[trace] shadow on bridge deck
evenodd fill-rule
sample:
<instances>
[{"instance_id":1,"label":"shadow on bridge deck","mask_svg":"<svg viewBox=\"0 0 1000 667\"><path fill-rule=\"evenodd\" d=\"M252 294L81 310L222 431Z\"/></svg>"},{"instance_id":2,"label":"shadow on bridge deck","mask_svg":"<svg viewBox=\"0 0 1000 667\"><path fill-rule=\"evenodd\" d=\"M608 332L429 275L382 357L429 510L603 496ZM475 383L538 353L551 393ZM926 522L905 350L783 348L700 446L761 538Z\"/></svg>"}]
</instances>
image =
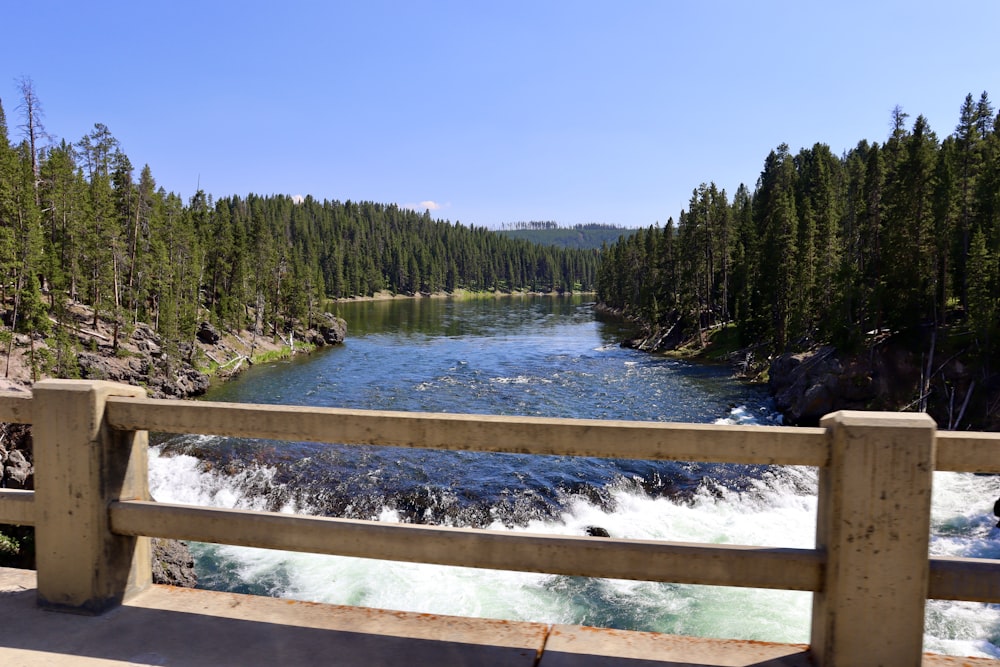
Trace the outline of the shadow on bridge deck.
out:
<instances>
[{"instance_id":1,"label":"shadow on bridge deck","mask_svg":"<svg viewBox=\"0 0 1000 667\"><path fill-rule=\"evenodd\" d=\"M43 611L36 606L35 572L0 568L0 666L148 665L192 666L309 665L418 666L662 667L699 666L789 667L811 665L806 646L742 641L726 641L535 623L464 618L336 606L155 585L122 607L97 617ZM925 666L998 665L994 661L926 656Z\"/></svg>"}]
</instances>

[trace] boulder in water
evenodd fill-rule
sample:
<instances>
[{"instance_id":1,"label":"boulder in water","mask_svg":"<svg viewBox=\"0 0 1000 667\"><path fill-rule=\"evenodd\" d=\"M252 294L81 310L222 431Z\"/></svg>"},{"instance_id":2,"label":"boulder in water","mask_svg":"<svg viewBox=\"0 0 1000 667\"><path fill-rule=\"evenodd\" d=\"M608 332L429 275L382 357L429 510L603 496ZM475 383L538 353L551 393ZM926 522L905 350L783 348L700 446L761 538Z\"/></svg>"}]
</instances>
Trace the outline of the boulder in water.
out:
<instances>
[{"instance_id":1,"label":"boulder in water","mask_svg":"<svg viewBox=\"0 0 1000 667\"><path fill-rule=\"evenodd\" d=\"M324 314L324 321L319 324L318 330L324 342L329 345L342 344L346 338L347 324L345 320L328 313Z\"/></svg>"},{"instance_id":2,"label":"boulder in water","mask_svg":"<svg viewBox=\"0 0 1000 667\"><path fill-rule=\"evenodd\" d=\"M589 526L586 528L586 532L589 536L598 537L610 538L609 532L605 529L601 527L597 526Z\"/></svg>"}]
</instances>

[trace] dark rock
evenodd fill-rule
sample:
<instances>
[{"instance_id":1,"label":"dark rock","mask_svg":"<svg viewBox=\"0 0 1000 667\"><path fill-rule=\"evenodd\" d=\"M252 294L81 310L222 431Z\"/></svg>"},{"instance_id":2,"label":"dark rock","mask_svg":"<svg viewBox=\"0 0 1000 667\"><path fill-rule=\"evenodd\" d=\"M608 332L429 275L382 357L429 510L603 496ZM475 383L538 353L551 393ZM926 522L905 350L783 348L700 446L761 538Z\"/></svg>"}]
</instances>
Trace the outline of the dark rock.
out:
<instances>
[{"instance_id":1,"label":"dark rock","mask_svg":"<svg viewBox=\"0 0 1000 667\"><path fill-rule=\"evenodd\" d=\"M597 526L587 526L586 531L587 535L595 537L600 537L609 538L610 536L609 532L605 529L601 527Z\"/></svg>"},{"instance_id":2,"label":"dark rock","mask_svg":"<svg viewBox=\"0 0 1000 667\"><path fill-rule=\"evenodd\" d=\"M161 371L156 375L150 377L148 386L154 398L186 397L201 395L206 392L210 384L209 376L191 367L181 366L170 372Z\"/></svg>"},{"instance_id":3,"label":"dark rock","mask_svg":"<svg viewBox=\"0 0 1000 667\"><path fill-rule=\"evenodd\" d=\"M186 368L183 372L178 374L178 381L187 396L195 396L204 394L210 386L210 379L208 375L192 368Z\"/></svg>"},{"instance_id":4,"label":"dark rock","mask_svg":"<svg viewBox=\"0 0 1000 667\"><path fill-rule=\"evenodd\" d=\"M107 380L115 380L119 379L112 370L110 361L99 354L88 352L82 352L78 354L78 363L82 379Z\"/></svg>"},{"instance_id":5,"label":"dark rock","mask_svg":"<svg viewBox=\"0 0 1000 667\"><path fill-rule=\"evenodd\" d=\"M835 397L826 383L821 381L808 387L796 406L799 421L803 420L818 421L823 416L834 411Z\"/></svg>"},{"instance_id":6,"label":"dark rock","mask_svg":"<svg viewBox=\"0 0 1000 667\"><path fill-rule=\"evenodd\" d=\"M855 360L845 365L832 347L826 346L810 352L780 355L772 361L769 371L769 387L774 397L776 409L783 414L786 423L797 425L815 425L824 414L843 409L864 409L878 396L879 388L870 367Z\"/></svg>"},{"instance_id":7,"label":"dark rock","mask_svg":"<svg viewBox=\"0 0 1000 667\"><path fill-rule=\"evenodd\" d=\"M29 490L33 490L33 457L30 425L5 423L0 425L0 487Z\"/></svg>"},{"instance_id":8,"label":"dark rock","mask_svg":"<svg viewBox=\"0 0 1000 667\"><path fill-rule=\"evenodd\" d=\"M346 321L329 313L324 313L324 321L320 323L318 330L326 344L333 345L342 344L346 338L347 326Z\"/></svg>"},{"instance_id":9,"label":"dark rock","mask_svg":"<svg viewBox=\"0 0 1000 667\"><path fill-rule=\"evenodd\" d=\"M317 347L322 347L326 345L326 339L317 330L309 329L304 332L303 337L307 342Z\"/></svg>"},{"instance_id":10,"label":"dark rock","mask_svg":"<svg viewBox=\"0 0 1000 667\"><path fill-rule=\"evenodd\" d=\"M221 335L215 327L210 322L204 321L199 325L196 335L199 341L205 344L212 345L216 344L221 339Z\"/></svg>"},{"instance_id":11,"label":"dark rock","mask_svg":"<svg viewBox=\"0 0 1000 667\"><path fill-rule=\"evenodd\" d=\"M146 341L152 341L158 344L159 340L158 336L148 324L140 322L136 324L134 329L131 335L131 339L137 342Z\"/></svg>"},{"instance_id":12,"label":"dark rock","mask_svg":"<svg viewBox=\"0 0 1000 667\"><path fill-rule=\"evenodd\" d=\"M14 489L33 489L33 470L32 465L21 449L14 449L7 453L3 468L3 487Z\"/></svg>"},{"instance_id":13,"label":"dark rock","mask_svg":"<svg viewBox=\"0 0 1000 667\"><path fill-rule=\"evenodd\" d=\"M158 538L152 538L152 571L154 583L193 588L197 583L197 578L194 568L194 561L187 544L178 541Z\"/></svg>"},{"instance_id":14,"label":"dark rock","mask_svg":"<svg viewBox=\"0 0 1000 667\"><path fill-rule=\"evenodd\" d=\"M141 352L149 355L152 357L158 357L162 355L162 349L158 343L153 340L148 340L144 339L137 342L136 345L137 349Z\"/></svg>"}]
</instances>

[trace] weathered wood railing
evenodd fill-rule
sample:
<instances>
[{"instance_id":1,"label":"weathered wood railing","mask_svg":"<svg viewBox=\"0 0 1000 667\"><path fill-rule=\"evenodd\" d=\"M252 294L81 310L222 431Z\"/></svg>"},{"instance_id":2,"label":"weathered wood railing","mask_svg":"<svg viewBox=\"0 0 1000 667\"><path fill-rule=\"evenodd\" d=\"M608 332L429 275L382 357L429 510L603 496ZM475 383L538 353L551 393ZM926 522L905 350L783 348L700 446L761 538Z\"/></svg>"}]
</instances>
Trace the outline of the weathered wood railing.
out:
<instances>
[{"instance_id":1,"label":"weathered wood railing","mask_svg":"<svg viewBox=\"0 0 1000 667\"><path fill-rule=\"evenodd\" d=\"M361 557L584 576L812 591L814 595L811 643L818 664L920 664L925 600L931 598L1000 602L1000 560L928 557L933 470L1000 473L1000 434L939 432L924 414L841 412L827 416L818 428L753 427L388 412L145 399L142 389L104 382L47 380L35 384L32 396L0 394L0 420L34 424L35 492L0 490L0 523L35 525L39 605L98 614L150 584L149 536ZM614 458L816 466L820 471L816 549L799 549L556 536L376 522L163 504L151 500L147 484L147 432L153 431L287 440Z\"/></svg>"}]
</instances>

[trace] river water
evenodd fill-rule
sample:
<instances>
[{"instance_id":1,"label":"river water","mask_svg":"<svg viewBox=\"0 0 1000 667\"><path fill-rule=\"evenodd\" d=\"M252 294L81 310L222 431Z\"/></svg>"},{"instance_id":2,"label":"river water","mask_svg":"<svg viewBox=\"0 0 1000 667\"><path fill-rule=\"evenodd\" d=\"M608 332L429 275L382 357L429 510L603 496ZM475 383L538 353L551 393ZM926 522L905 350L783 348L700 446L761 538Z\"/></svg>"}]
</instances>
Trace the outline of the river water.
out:
<instances>
[{"instance_id":1,"label":"river water","mask_svg":"<svg viewBox=\"0 0 1000 667\"><path fill-rule=\"evenodd\" d=\"M162 441L151 450L151 487L160 501L305 513L355 518L576 535L596 525L621 538L813 548L817 477L811 468L622 461L277 442L180 435ZM350 324L346 345L251 370L210 392L209 400L392 410L712 423L775 423L766 392L734 381L726 367L697 365L622 348L617 344L628 332L620 323L599 320L582 298L512 298L475 300L420 299L343 304L339 312ZM808 643L811 595L806 593L593 579L366 560L193 543L200 587L315 601L421 612L587 625L717 637ZM1000 558L1000 540L990 512L1000 489L997 477L935 473L933 553ZM925 647L935 652L1000 657L1000 606L933 601L928 604Z\"/></svg>"}]
</instances>

